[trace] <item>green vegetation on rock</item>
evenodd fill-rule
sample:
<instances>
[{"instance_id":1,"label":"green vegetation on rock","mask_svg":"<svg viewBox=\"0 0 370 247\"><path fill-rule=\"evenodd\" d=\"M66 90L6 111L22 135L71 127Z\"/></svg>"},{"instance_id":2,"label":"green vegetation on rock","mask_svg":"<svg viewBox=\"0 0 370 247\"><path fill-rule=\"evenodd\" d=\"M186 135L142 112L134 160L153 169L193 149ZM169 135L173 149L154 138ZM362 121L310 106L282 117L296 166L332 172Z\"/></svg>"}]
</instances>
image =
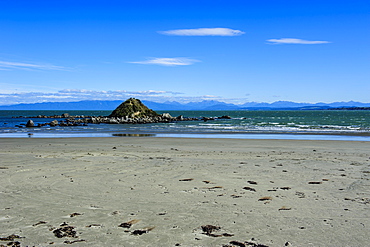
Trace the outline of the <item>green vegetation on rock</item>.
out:
<instances>
[{"instance_id":1,"label":"green vegetation on rock","mask_svg":"<svg viewBox=\"0 0 370 247\"><path fill-rule=\"evenodd\" d=\"M159 115L154 111L145 106L139 99L131 98L124 102L119 105L109 116L110 117L125 117L134 118L151 117L155 117Z\"/></svg>"}]
</instances>

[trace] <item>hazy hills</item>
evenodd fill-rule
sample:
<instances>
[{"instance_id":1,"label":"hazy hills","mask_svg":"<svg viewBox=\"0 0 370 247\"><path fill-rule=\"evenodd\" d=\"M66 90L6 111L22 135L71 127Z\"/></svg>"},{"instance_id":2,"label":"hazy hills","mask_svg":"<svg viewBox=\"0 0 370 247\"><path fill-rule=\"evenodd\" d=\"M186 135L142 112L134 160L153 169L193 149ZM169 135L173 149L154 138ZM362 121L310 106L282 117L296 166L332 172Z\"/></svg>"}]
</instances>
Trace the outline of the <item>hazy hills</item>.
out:
<instances>
[{"instance_id":1,"label":"hazy hills","mask_svg":"<svg viewBox=\"0 0 370 247\"><path fill-rule=\"evenodd\" d=\"M142 100L143 103L149 108L155 110L318 110L334 108L349 107L370 107L370 103L364 103L351 101L347 102L321 103L309 104L311 103L298 103L287 101L280 101L269 103L248 102L242 105L238 105L216 101L211 101L191 102L184 104L175 101L160 103ZM123 100L105 101L95 101L66 102L49 102L29 104L21 104L4 106L0 106L0 110L113 110L124 101Z\"/></svg>"}]
</instances>

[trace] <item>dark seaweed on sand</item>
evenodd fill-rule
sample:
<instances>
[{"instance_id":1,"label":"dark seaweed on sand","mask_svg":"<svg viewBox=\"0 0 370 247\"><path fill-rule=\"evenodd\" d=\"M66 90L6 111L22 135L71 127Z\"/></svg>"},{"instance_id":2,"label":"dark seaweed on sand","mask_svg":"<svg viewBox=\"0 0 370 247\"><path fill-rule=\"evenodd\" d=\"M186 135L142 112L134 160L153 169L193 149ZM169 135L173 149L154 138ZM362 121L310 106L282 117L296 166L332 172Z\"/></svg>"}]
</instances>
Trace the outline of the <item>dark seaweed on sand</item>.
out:
<instances>
[{"instance_id":1,"label":"dark seaweed on sand","mask_svg":"<svg viewBox=\"0 0 370 247\"><path fill-rule=\"evenodd\" d=\"M6 237L2 238L0 238L0 241L14 241L14 239L24 238L17 235L13 234Z\"/></svg>"},{"instance_id":2,"label":"dark seaweed on sand","mask_svg":"<svg viewBox=\"0 0 370 247\"><path fill-rule=\"evenodd\" d=\"M68 237L72 237L77 238L77 232L75 231L73 226L68 226L68 225L59 228L53 231L54 235L58 238Z\"/></svg>"},{"instance_id":3,"label":"dark seaweed on sand","mask_svg":"<svg viewBox=\"0 0 370 247\"><path fill-rule=\"evenodd\" d=\"M255 192L257 191L253 188L249 187L243 187L243 189Z\"/></svg>"},{"instance_id":4,"label":"dark seaweed on sand","mask_svg":"<svg viewBox=\"0 0 370 247\"><path fill-rule=\"evenodd\" d=\"M221 229L222 228L218 226L209 225L205 225L201 226L201 228L203 230L203 234L204 234L208 236L215 237L220 237L224 236L225 237L230 237L235 235L227 233L218 234L214 234L211 232L216 231L217 231Z\"/></svg>"},{"instance_id":5,"label":"dark seaweed on sand","mask_svg":"<svg viewBox=\"0 0 370 247\"><path fill-rule=\"evenodd\" d=\"M154 227L150 227L148 228L142 229L138 229L131 232L132 235L141 235L149 232L154 229Z\"/></svg>"},{"instance_id":6,"label":"dark seaweed on sand","mask_svg":"<svg viewBox=\"0 0 370 247\"><path fill-rule=\"evenodd\" d=\"M224 247L236 247L234 246L241 247L270 247L266 245L265 245L252 242L245 241L245 242L234 241L230 241L229 244L221 246Z\"/></svg>"}]
</instances>

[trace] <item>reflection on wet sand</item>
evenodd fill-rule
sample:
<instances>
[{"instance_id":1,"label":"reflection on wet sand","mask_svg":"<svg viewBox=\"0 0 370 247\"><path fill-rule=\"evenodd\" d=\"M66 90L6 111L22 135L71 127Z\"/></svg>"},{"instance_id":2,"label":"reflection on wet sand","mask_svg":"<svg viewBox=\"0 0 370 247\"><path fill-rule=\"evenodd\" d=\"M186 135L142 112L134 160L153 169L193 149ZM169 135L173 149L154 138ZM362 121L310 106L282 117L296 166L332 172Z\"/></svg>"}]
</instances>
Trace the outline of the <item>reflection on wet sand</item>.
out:
<instances>
[{"instance_id":1,"label":"reflection on wet sand","mask_svg":"<svg viewBox=\"0 0 370 247\"><path fill-rule=\"evenodd\" d=\"M124 134L121 133L117 134L112 134L112 136L117 137L154 137L157 135L153 134Z\"/></svg>"}]
</instances>

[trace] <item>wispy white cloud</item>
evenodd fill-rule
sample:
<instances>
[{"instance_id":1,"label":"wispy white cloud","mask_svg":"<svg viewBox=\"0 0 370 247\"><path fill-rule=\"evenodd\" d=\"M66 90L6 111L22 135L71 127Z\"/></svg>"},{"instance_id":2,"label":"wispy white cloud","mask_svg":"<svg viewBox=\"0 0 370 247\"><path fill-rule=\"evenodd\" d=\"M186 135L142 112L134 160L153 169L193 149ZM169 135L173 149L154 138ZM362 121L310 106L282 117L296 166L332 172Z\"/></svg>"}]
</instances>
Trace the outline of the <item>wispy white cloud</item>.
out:
<instances>
[{"instance_id":1,"label":"wispy white cloud","mask_svg":"<svg viewBox=\"0 0 370 247\"><path fill-rule=\"evenodd\" d=\"M60 66L58 66L47 64L40 64L30 63L14 62L4 61L0 61L0 70L22 69L25 70L68 70L68 68Z\"/></svg>"},{"instance_id":2,"label":"wispy white cloud","mask_svg":"<svg viewBox=\"0 0 370 247\"><path fill-rule=\"evenodd\" d=\"M110 91L99 91L83 89L68 89L52 92L25 92L9 93L0 89L0 105L10 105L24 103L60 102L75 102L87 100L121 100L123 101L131 97L139 98L141 100L147 100L161 103L171 101L176 101L180 103L197 102L205 100L216 100L226 102L240 103L245 101L245 99L225 99L225 98L213 95L193 96L187 96L180 92L155 90L135 91L118 90Z\"/></svg>"},{"instance_id":3,"label":"wispy white cloud","mask_svg":"<svg viewBox=\"0 0 370 247\"><path fill-rule=\"evenodd\" d=\"M313 41L300 39L292 38L282 38L278 39L272 39L266 40L269 42L273 44L321 44L330 43L332 42L326 41Z\"/></svg>"},{"instance_id":4,"label":"wispy white cloud","mask_svg":"<svg viewBox=\"0 0 370 247\"><path fill-rule=\"evenodd\" d=\"M58 91L58 94L63 95L71 95L75 97L80 97L81 95L85 95L92 96L100 98L111 97L117 97L137 95L137 96L158 95L170 95L183 94L179 92L167 91L150 90L142 91L134 91L118 90L100 91L81 89L64 89Z\"/></svg>"},{"instance_id":5,"label":"wispy white cloud","mask_svg":"<svg viewBox=\"0 0 370 247\"><path fill-rule=\"evenodd\" d=\"M191 65L197 62L201 62L199 60L187 58L177 57L173 58L151 58L144 61L131 62L129 63L144 64L154 65L169 66L178 66Z\"/></svg>"},{"instance_id":6,"label":"wispy white cloud","mask_svg":"<svg viewBox=\"0 0 370 247\"><path fill-rule=\"evenodd\" d=\"M58 95L52 94L54 95L39 95L34 97L40 98L55 99L53 100L58 99L64 99L73 98L72 96L64 95Z\"/></svg>"},{"instance_id":7,"label":"wispy white cloud","mask_svg":"<svg viewBox=\"0 0 370 247\"><path fill-rule=\"evenodd\" d=\"M153 90L139 91L114 90L112 91L100 91L81 89L65 89L54 92L11 92L0 90L0 105L7 105L23 103L30 103L53 102L74 102L86 100L124 100L128 98L133 97L139 98L145 100L151 100L158 101L158 100L175 98L182 93L181 92Z\"/></svg>"},{"instance_id":8,"label":"wispy white cloud","mask_svg":"<svg viewBox=\"0 0 370 247\"><path fill-rule=\"evenodd\" d=\"M238 36L244 34L245 32L228 28L198 28L196 29L182 29L163 31L159 31L158 33L166 35L181 36Z\"/></svg>"}]
</instances>

